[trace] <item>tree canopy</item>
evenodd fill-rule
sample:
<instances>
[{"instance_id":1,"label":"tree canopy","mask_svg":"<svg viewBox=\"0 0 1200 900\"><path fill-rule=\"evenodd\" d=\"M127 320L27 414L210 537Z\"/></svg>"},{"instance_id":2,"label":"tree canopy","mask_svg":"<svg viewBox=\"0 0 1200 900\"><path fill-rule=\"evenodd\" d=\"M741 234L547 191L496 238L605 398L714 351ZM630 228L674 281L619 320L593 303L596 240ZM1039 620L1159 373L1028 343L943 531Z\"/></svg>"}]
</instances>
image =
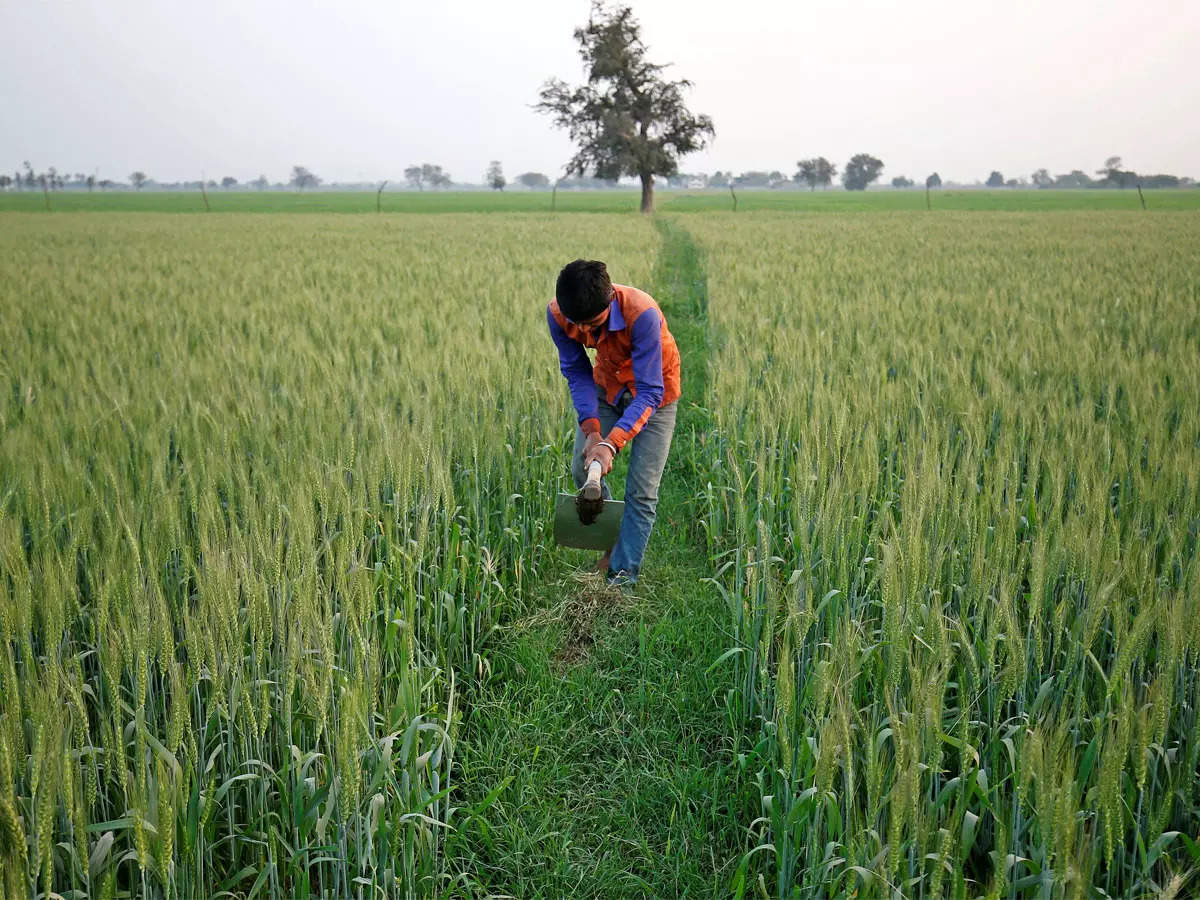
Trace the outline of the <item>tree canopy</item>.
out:
<instances>
[{"instance_id":1,"label":"tree canopy","mask_svg":"<svg viewBox=\"0 0 1200 900\"><path fill-rule=\"evenodd\" d=\"M846 190L863 190L880 176L884 167L883 162L867 153L860 153L852 157L846 165L842 177L843 184Z\"/></svg>"},{"instance_id":2,"label":"tree canopy","mask_svg":"<svg viewBox=\"0 0 1200 900\"><path fill-rule=\"evenodd\" d=\"M822 156L803 160L797 162L798 171L793 177L796 182L803 182L808 184L811 192L817 185L828 186L837 174L837 167L827 159Z\"/></svg>"},{"instance_id":3,"label":"tree canopy","mask_svg":"<svg viewBox=\"0 0 1200 900\"><path fill-rule=\"evenodd\" d=\"M425 163L420 165L414 165L407 167L404 171L405 178L421 191L426 183L434 187L448 186L452 183L449 174L439 165Z\"/></svg>"},{"instance_id":4,"label":"tree canopy","mask_svg":"<svg viewBox=\"0 0 1200 900\"><path fill-rule=\"evenodd\" d=\"M639 24L628 6L610 8L598 0L593 4L588 24L573 32L586 73L586 83L573 87L554 77L543 83L535 109L552 116L556 126L566 129L578 150L565 167L567 174L582 176L590 173L601 179L614 180L624 175L639 177L642 187L642 212L652 212L654 175L671 176L678 171L678 157L702 149L715 133L711 118L705 115L693 115L684 104L683 93L692 84L686 80L667 81L662 75L667 66L648 62Z\"/></svg>"},{"instance_id":5,"label":"tree canopy","mask_svg":"<svg viewBox=\"0 0 1200 900\"><path fill-rule=\"evenodd\" d=\"M292 172L291 178L289 183L296 187L299 191L307 187L316 187L321 183L321 179L303 166L294 166Z\"/></svg>"},{"instance_id":6,"label":"tree canopy","mask_svg":"<svg viewBox=\"0 0 1200 900\"><path fill-rule=\"evenodd\" d=\"M526 187L531 188L545 188L550 186L550 179L542 173L536 172L525 172L516 176L516 181Z\"/></svg>"},{"instance_id":7,"label":"tree canopy","mask_svg":"<svg viewBox=\"0 0 1200 900\"><path fill-rule=\"evenodd\" d=\"M1100 182L1100 186L1124 188L1136 186L1139 182L1139 178L1136 172L1123 169L1122 157L1112 156L1106 160L1103 168L1097 170L1097 174L1103 176Z\"/></svg>"},{"instance_id":8,"label":"tree canopy","mask_svg":"<svg viewBox=\"0 0 1200 900\"><path fill-rule=\"evenodd\" d=\"M485 181L492 189L503 191L507 181L503 174L501 162L498 160L492 160L489 164L485 177Z\"/></svg>"}]
</instances>

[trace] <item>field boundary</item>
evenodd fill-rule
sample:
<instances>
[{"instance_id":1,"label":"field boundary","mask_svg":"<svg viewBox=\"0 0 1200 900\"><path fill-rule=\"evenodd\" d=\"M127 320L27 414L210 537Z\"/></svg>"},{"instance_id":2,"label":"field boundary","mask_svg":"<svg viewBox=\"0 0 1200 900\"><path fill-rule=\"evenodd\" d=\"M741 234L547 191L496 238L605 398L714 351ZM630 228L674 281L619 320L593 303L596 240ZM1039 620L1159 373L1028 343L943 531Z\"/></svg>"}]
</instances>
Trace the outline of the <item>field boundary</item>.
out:
<instances>
[{"instance_id":1,"label":"field boundary","mask_svg":"<svg viewBox=\"0 0 1200 900\"><path fill-rule=\"evenodd\" d=\"M206 201L199 191L121 191L107 192L53 191L47 197L40 191L0 191L0 213L56 214L63 213L170 213L187 215L335 213L349 215L472 213L562 214L580 212L637 214L641 192L634 190L559 191L555 199L550 192L434 191L386 191L378 197L374 189L361 191L211 191ZM1096 211L1139 213L1200 210L1200 188L1146 190L1146 211L1142 207L1136 191L1111 189L1083 190L939 189L930 193L931 212L983 212ZM927 212L925 190L744 190L739 191L736 215L759 211L798 213L846 213ZM671 215L698 213L734 214L731 198L725 189L656 191L657 212Z\"/></svg>"}]
</instances>

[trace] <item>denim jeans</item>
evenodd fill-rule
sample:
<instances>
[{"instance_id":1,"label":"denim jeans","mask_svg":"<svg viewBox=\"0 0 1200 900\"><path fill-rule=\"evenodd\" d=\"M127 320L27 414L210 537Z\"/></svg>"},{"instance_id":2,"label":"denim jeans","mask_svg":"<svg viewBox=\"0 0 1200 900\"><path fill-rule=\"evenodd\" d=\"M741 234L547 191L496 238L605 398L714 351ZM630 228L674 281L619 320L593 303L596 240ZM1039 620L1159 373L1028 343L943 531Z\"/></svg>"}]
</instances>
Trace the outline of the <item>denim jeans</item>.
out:
<instances>
[{"instance_id":1,"label":"denim jeans","mask_svg":"<svg viewBox=\"0 0 1200 900\"><path fill-rule=\"evenodd\" d=\"M610 579L625 583L636 583L650 534L655 521L659 487L670 447L676 420L677 401L657 408L642 429L622 450L630 455L624 497L625 509L617 542L612 551L609 567ZM620 396L615 406L607 403L603 389L597 388L598 412L602 434L607 434L633 399L627 390ZM577 489L586 481L582 452L587 438L577 426L572 457L571 470ZM607 483L602 482L603 497L611 499Z\"/></svg>"}]
</instances>

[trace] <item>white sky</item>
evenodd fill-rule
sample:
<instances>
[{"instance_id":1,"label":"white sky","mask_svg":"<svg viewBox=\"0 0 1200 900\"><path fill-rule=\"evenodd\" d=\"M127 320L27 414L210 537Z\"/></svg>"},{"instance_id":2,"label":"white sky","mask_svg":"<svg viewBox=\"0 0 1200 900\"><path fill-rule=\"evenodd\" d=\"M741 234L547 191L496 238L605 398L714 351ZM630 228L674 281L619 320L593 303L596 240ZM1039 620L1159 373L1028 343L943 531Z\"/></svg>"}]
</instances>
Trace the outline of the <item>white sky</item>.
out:
<instances>
[{"instance_id":1,"label":"white sky","mask_svg":"<svg viewBox=\"0 0 1200 900\"><path fill-rule=\"evenodd\" d=\"M578 83L582 73L571 30L588 19L588 0L447 1L439 3L296 0L0 0L0 172L12 172L27 158L39 172L50 166L123 180L136 168L161 181L231 176L286 181L292 165L303 164L326 180L400 180L407 164L440 163L459 182L480 182L489 159L500 158L509 177L529 169L554 175L572 152L566 136L530 109L542 81L553 75ZM1028 176L1035 168L1096 170L1113 153L1137 171L1200 176L1200 0L912 0L908 2L633 0L652 61L675 63L671 74L694 81L689 106L714 118L718 137L708 150L683 159L684 171L778 169L790 175L798 158L824 154L841 167L854 152L870 152L885 161L885 174L975 181L997 167L1008 177Z\"/></svg>"}]
</instances>

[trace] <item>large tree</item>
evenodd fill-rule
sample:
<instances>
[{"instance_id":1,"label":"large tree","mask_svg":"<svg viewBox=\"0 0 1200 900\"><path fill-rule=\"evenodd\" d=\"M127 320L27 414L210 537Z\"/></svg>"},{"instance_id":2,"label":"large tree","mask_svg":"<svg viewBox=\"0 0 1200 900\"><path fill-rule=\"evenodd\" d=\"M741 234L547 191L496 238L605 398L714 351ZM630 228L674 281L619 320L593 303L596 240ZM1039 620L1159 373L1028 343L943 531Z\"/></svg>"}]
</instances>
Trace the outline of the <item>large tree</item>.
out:
<instances>
[{"instance_id":1,"label":"large tree","mask_svg":"<svg viewBox=\"0 0 1200 900\"><path fill-rule=\"evenodd\" d=\"M985 184L988 187L996 188L1005 186L1005 181L1002 173L997 170L993 170L990 174Z\"/></svg>"},{"instance_id":2,"label":"large tree","mask_svg":"<svg viewBox=\"0 0 1200 900\"><path fill-rule=\"evenodd\" d=\"M667 81L662 74L666 66L648 62L639 26L629 6L610 8L598 0L593 5L588 24L574 32L588 80L575 88L554 77L543 84L536 109L552 116L556 125L566 129L579 149L565 167L568 175L584 176L590 172L600 179L614 180L624 175L639 177L642 188L641 211L652 212L654 175L671 176L678 171L678 157L702 149L715 132L709 116L692 114L684 104L683 91L691 85L687 80Z\"/></svg>"},{"instance_id":3,"label":"large tree","mask_svg":"<svg viewBox=\"0 0 1200 900\"><path fill-rule=\"evenodd\" d=\"M142 171L135 171L129 176L131 184L135 187L136 190L140 190L148 180L148 177Z\"/></svg>"},{"instance_id":4,"label":"large tree","mask_svg":"<svg viewBox=\"0 0 1200 900\"><path fill-rule=\"evenodd\" d=\"M823 156L797 161L798 171L793 177L796 182L803 182L808 184L811 192L818 185L828 186L837 174L836 166Z\"/></svg>"},{"instance_id":5,"label":"large tree","mask_svg":"<svg viewBox=\"0 0 1200 900\"><path fill-rule=\"evenodd\" d=\"M864 190L867 186L878 178L884 167L883 162L867 153L860 153L852 157L846 164L842 178L843 184L846 190Z\"/></svg>"}]
</instances>

